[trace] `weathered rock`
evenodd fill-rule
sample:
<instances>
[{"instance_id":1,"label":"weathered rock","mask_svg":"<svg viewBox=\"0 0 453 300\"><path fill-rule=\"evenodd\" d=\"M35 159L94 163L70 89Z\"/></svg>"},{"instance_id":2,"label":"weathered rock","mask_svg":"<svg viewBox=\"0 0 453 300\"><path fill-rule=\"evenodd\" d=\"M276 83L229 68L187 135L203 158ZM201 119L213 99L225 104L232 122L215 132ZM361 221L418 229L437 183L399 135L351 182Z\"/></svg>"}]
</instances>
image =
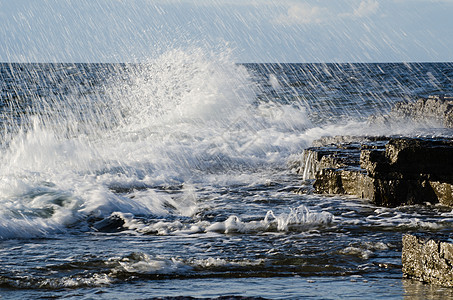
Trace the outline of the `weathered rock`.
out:
<instances>
[{"instance_id":1,"label":"weathered rock","mask_svg":"<svg viewBox=\"0 0 453 300\"><path fill-rule=\"evenodd\" d=\"M403 236L402 263L402 270L405 277L419 280L425 282L449 287L453 287L453 244L447 242L419 237L407 234Z\"/></svg>"},{"instance_id":2,"label":"weathered rock","mask_svg":"<svg viewBox=\"0 0 453 300\"><path fill-rule=\"evenodd\" d=\"M376 205L390 207L404 205L408 205L432 203L436 203L443 202L443 199L439 199L430 187L428 182L418 180L396 179L380 179L372 178L371 190L369 192L370 198Z\"/></svg>"},{"instance_id":3,"label":"weathered rock","mask_svg":"<svg viewBox=\"0 0 453 300\"><path fill-rule=\"evenodd\" d=\"M316 180L314 183L314 188L317 193L328 194L341 194L356 195L363 198L368 198L372 196L367 192L370 190L369 185L372 183L369 177L361 170L324 168L316 176Z\"/></svg>"},{"instance_id":4,"label":"weathered rock","mask_svg":"<svg viewBox=\"0 0 453 300\"><path fill-rule=\"evenodd\" d=\"M304 151L304 165L299 171L303 176L304 180L315 179L314 190L318 193L341 194L348 194L370 199L377 205L388 206L396 206L408 204L439 203L453 207L453 138L412 138L366 137L340 136L338 137L326 137L314 142L312 147ZM380 117L374 117L374 122L391 123L403 120L423 122L453 128L453 97L432 96L413 102L402 102L395 105L388 115ZM451 129L443 129L448 131L451 137Z\"/></svg>"},{"instance_id":5,"label":"weathered rock","mask_svg":"<svg viewBox=\"0 0 453 300\"><path fill-rule=\"evenodd\" d=\"M453 141L446 139L426 139L398 138L389 140L384 151L362 151L361 160L361 166L367 170L367 175L372 178L374 192L371 193L373 202L379 205L388 206L407 204L418 204L427 202L448 205L453 205L451 189L453 182Z\"/></svg>"},{"instance_id":6,"label":"weathered rock","mask_svg":"<svg viewBox=\"0 0 453 300\"><path fill-rule=\"evenodd\" d=\"M390 172L395 172L418 178L423 177L427 179L432 179L449 180L453 179L453 172L450 167L453 167L453 139L425 139L403 138L397 139L391 139L386 146L385 156L388 160L390 167Z\"/></svg>"},{"instance_id":7,"label":"weathered rock","mask_svg":"<svg viewBox=\"0 0 453 300\"><path fill-rule=\"evenodd\" d=\"M400 102L395 104L388 115L380 116L373 116L370 118L370 122L377 123L389 123L407 120L431 124L437 124L449 128L453 128L453 97L439 96L430 96L427 98L421 98L414 102Z\"/></svg>"},{"instance_id":8,"label":"weathered rock","mask_svg":"<svg viewBox=\"0 0 453 300\"><path fill-rule=\"evenodd\" d=\"M432 189L441 203L447 206L453 207L453 184L444 182L432 181L429 182L429 183Z\"/></svg>"},{"instance_id":9,"label":"weathered rock","mask_svg":"<svg viewBox=\"0 0 453 300\"><path fill-rule=\"evenodd\" d=\"M328 144L321 146L323 141L316 141L317 147L308 148L304 153L305 167L300 170L305 180L312 178L316 179L314 183L315 192L331 194L347 194L369 199L376 204L382 206L393 206L432 203L439 203L453 207L453 139L444 138L440 139L399 138L367 137L355 138L358 142L351 142L349 138L339 137L339 143L335 144L335 139L324 139Z\"/></svg>"},{"instance_id":10,"label":"weathered rock","mask_svg":"<svg viewBox=\"0 0 453 300\"><path fill-rule=\"evenodd\" d=\"M303 157L303 165L298 171L299 174L303 174L304 180L314 179L316 173L325 168L340 169L338 168L360 169L360 159L362 149L383 149L388 141L388 137L371 137L349 136L338 136L334 137L326 137L313 141L313 146L304 150Z\"/></svg>"}]
</instances>

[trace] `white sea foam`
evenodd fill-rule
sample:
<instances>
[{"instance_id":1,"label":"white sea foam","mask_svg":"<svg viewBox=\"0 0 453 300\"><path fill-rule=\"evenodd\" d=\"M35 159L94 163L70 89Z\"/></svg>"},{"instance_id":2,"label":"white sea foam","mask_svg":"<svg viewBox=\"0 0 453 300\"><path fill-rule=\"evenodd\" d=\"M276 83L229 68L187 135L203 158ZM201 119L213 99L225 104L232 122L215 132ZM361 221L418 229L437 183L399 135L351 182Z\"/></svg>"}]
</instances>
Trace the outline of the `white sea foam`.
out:
<instances>
[{"instance_id":1,"label":"white sea foam","mask_svg":"<svg viewBox=\"0 0 453 300\"><path fill-rule=\"evenodd\" d=\"M382 243L384 242L376 242L364 241L366 242L362 242L359 244L352 244L345 248L340 251L341 254L346 255L350 255L357 256L363 259L368 259L376 255L376 252L388 250L393 245Z\"/></svg>"},{"instance_id":2,"label":"white sea foam","mask_svg":"<svg viewBox=\"0 0 453 300\"><path fill-rule=\"evenodd\" d=\"M37 232L47 232L60 225L65 226L90 216L104 218L115 212L138 214L160 214L173 213L192 216L197 209L195 188L187 188L177 197L154 191L150 186L163 185L168 186L203 182L216 179L202 174L230 171L239 168L258 168L284 163L284 156L305 146L307 142L293 130L306 128L308 122L302 109L277 104L256 102L257 85L253 82L245 67L235 64L229 53L208 53L202 49L174 50L164 54L158 59L113 79L100 95L82 96L78 93L66 95L63 99L47 98L37 99L36 112L41 106L41 113L21 123L20 128L2 144L6 146L1 153L1 171L0 202L6 209L1 218L8 228L4 237L25 236L20 220L34 223ZM46 215L38 212L43 209L47 209ZM27 211L26 219L19 213ZM126 191L117 194L118 189Z\"/></svg>"},{"instance_id":3,"label":"white sea foam","mask_svg":"<svg viewBox=\"0 0 453 300\"><path fill-rule=\"evenodd\" d=\"M231 266L243 266L247 267L260 265L261 264L265 262L265 260L263 259L249 260L235 260L233 261L220 258L208 257L210 258L202 259L194 259L187 262L191 265L204 268L220 267Z\"/></svg>"},{"instance_id":4,"label":"white sea foam","mask_svg":"<svg viewBox=\"0 0 453 300\"><path fill-rule=\"evenodd\" d=\"M168 235L189 234L214 232L227 234L236 233L250 233L276 231L286 232L287 231L304 231L324 226L330 226L334 221L334 216L327 212L319 212L311 211L306 207L302 205L294 209L290 209L288 213L282 213L276 216L273 211L268 211L261 220L244 221L239 217L235 215L229 216L225 221L217 222L200 221L188 223L179 220L173 221L167 221L163 220L151 223L135 218L133 214L126 214L119 212L114 213L109 217L120 219L125 224L121 225L126 229L141 233L161 235Z\"/></svg>"},{"instance_id":5,"label":"white sea foam","mask_svg":"<svg viewBox=\"0 0 453 300\"><path fill-rule=\"evenodd\" d=\"M270 101L258 101L257 94L261 89L244 67L235 63L229 51L213 53L197 48L169 51L156 60L121 71L96 93L83 95L77 91L59 97L37 98L29 118L23 116L16 129L4 135L0 155L0 205L4 208L0 216L0 220L4 226L2 237L29 237L25 223L29 223L32 233L45 235L90 217L105 218L115 212L136 215L159 215L174 214L191 217L196 214L200 206L197 190L231 183L250 184L267 177L276 169L286 168L287 159L292 155L299 153L315 139L324 135L347 134L363 134L364 123L352 121L317 127L310 123L305 107L300 104L282 104ZM226 232L258 230L275 224L277 230L289 230L300 225L329 223L329 215L307 212L298 209L285 216L268 215L263 221L244 222L238 217L232 216L224 222L207 226L196 224L189 228L179 225L179 230L197 231L207 229ZM281 87L275 74L268 79L274 88ZM163 191L166 187L179 189L176 194Z\"/></svg>"},{"instance_id":6,"label":"white sea foam","mask_svg":"<svg viewBox=\"0 0 453 300\"><path fill-rule=\"evenodd\" d=\"M136 273L143 274L155 274L162 273L166 274L191 270L191 267L185 264L181 261L174 258L169 259L156 257L151 257L144 253L132 253L131 255L119 259L115 258L110 260L108 264L117 266L113 268L110 275L114 275L120 272Z\"/></svg>"}]
</instances>

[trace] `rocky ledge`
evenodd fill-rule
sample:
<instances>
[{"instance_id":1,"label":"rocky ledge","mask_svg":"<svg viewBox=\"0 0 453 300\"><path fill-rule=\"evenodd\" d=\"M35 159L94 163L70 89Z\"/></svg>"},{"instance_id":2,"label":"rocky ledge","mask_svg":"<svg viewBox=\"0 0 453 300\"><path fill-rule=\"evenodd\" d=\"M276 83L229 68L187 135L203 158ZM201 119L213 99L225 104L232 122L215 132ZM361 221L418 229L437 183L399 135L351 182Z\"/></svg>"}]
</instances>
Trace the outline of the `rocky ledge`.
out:
<instances>
[{"instance_id":1,"label":"rocky ledge","mask_svg":"<svg viewBox=\"0 0 453 300\"><path fill-rule=\"evenodd\" d=\"M327 194L346 194L369 199L376 205L391 207L416 204L437 203L453 207L453 138L448 137L430 138L338 136L323 138L314 142L312 147L305 150L303 154L303 162L298 172L303 175L304 180L314 179L313 188L316 193ZM435 239L406 234L403 238L402 261L404 277L453 288L453 243L448 237ZM439 97L435 96L409 103L398 103L387 116L372 118L374 122L382 122L386 124L403 119L427 122L433 122L447 128L453 128L453 98Z\"/></svg>"},{"instance_id":2,"label":"rocky ledge","mask_svg":"<svg viewBox=\"0 0 453 300\"><path fill-rule=\"evenodd\" d=\"M315 179L314 186L315 193L330 194L347 194L369 199L377 205L390 207L404 205L431 203L438 203L449 206L453 206L453 138L415 138L393 137L357 137L341 136L324 138L314 142L312 147L304 151L303 167L298 171L303 175L304 180ZM388 115L371 117L370 121L374 123L390 124L407 120L427 123L448 128L453 128L453 97L431 96L412 102L406 102L396 103Z\"/></svg>"},{"instance_id":3,"label":"rocky ledge","mask_svg":"<svg viewBox=\"0 0 453 300\"><path fill-rule=\"evenodd\" d=\"M451 287L453 287L453 244L449 241L435 240L407 234L403 236L402 263L402 270L405 277L414 279L433 284Z\"/></svg>"},{"instance_id":4,"label":"rocky ledge","mask_svg":"<svg viewBox=\"0 0 453 300\"><path fill-rule=\"evenodd\" d=\"M414 102L400 102L395 104L390 112L386 115L373 116L370 118L370 122L381 124L390 124L394 122L409 121L414 121L433 125L442 126L448 128L453 128L453 97L441 96L435 95L437 96L430 96L427 98L421 98Z\"/></svg>"},{"instance_id":5,"label":"rocky ledge","mask_svg":"<svg viewBox=\"0 0 453 300\"><path fill-rule=\"evenodd\" d=\"M390 207L429 203L433 204L438 203L448 206L453 206L453 138L414 138L392 137L356 137L340 136L324 138L314 142L312 147L304 151L303 164L299 171L303 176L304 180L315 179L313 187L316 193L325 194L346 194L369 199L376 205Z\"/></svg>"}]
</instances>

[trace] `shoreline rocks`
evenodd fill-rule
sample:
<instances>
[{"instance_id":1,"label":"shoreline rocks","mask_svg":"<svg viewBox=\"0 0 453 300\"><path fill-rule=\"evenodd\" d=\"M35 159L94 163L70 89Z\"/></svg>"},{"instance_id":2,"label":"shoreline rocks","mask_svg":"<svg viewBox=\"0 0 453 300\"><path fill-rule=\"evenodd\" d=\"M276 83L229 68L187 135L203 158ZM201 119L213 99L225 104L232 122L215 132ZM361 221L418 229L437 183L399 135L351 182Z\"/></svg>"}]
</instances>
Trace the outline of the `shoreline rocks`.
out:
<instances>
[{"instance_id":1,"label":"shoreline rocks","mask_svg":"<svg viewBox=\"0 0 453 300\"><path fill-rule=\"evenodd\" d=\"M453 97L441 96L435 95L437 96L430 96L427 98L421 98L414 102L402 102L396 103L388 114L388 115L373 116L370 118L370 122L381 124L390 123L394 121L408 120L412 121L423 122L429 124L436 124L448 128L453 128Z\"/></svg>"},{"instance_id":2,"label":"shoreline rocks","mask_svg":"<svg viewBox=\"0 0 453 300\"><path fill-rule=\"evenodd\" d=\"M304 152L304 167L299 170L304 180L315 179L313 186L316 193L325 194L346 194L368 199L379 206L396 207L394 206L432 203L438 203L448 206L453 206L453 138L447 138L356 137L339 136L341 137L326 138L316 141L313 147L307 148Z\"/></svg>"},{"instance_id":3,"label":"shoreline rocks","mask_svg":"<svg viewBox=\"0 0 453 300\"><path fill-rule=\"evenodd\" d=\"M431 138L344 136L322 138L314 142L312 147L305 150L303 156L303 167L299 171L304 180L315 179L313 186L315 193L326 194L346 194L368 199L378 206L393 207L397 206L429 203L433 204L438 203L453 207L453 138ZM453 128L453 97L431 96L414 102L403 102L395 104L388 115L371 117L370 121L375 123L390 124L395 121L408 120L436 124L440 124L446 128Z\"/></svg>"},{"instance_id":4,"label":"shoreline rocks","mask_svg":"<svg viewBox=\"0 0 453 300\"><path fill-rule=\"evenodd\" d=\"M402 255L402 269L404 277L414 279L428 283L449 287L453 287L453 243L439 240L435 240L408 234L404 235L402 240L403 244Z\"/></svg>"},{"instance_id":5,"label":"shoreline rocks","mask_svg":"<svg viewBox=\"0 0 453 300\"><path fill-rule=\"evenodd\" d=\"M403 205L426 204L438 204L453 207L453 138L449 137L430 138L396 137L336 136L338 137L325 137L314 142L312 146L304 151L302 167L297 172L303 176L303 180L314 180L313 187L315 193L326 194L346 194L368 199L378 206L394 207ZM453 240L436 235L437 240L418 235L404 234L402 241L402 271L405 277L432 284L453 288ZM453 128L453 98L434 96L411 103L398 103L387 116L372 117L371 122L389 124L395 121L408 120L442 125L446 128Z\"/></svg>"}]
</instances>

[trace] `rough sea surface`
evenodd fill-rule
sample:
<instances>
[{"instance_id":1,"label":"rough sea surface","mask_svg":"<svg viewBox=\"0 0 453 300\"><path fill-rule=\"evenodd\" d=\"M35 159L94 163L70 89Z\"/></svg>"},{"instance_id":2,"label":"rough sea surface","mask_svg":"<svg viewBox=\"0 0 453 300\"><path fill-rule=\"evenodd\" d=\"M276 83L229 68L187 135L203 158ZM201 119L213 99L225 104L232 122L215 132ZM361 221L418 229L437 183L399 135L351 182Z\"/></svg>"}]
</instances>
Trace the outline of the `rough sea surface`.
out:
<instances>
[{"instance_id":1,"label":"rough sea surface","mask_svg":"<svg viewBox=\"0 0 453 300\"><path fill-rule=\"evenodd\" d=\"M453 296L453 290L424 284L401 278L401 238L404 233L416 232L453 233L453 210L442 206L383 208L374 206L366 200L349 197L316 195L309 192L312 182L305 182L295 172L304 150L314 139L331 135L453 135L451 131L434 124L409 123L374 125L368 122L369 115L387 113L394 103L434 95L453 95L453 63L325 64L236 64L228 53L207 53L201 49L172 50L146 64L0 64L0 130L0 297L7 299L71 298L104 299L145 299L157 297L260 297L273 299L404 298L447 298Z\"/></svg>"}]
</instances>

